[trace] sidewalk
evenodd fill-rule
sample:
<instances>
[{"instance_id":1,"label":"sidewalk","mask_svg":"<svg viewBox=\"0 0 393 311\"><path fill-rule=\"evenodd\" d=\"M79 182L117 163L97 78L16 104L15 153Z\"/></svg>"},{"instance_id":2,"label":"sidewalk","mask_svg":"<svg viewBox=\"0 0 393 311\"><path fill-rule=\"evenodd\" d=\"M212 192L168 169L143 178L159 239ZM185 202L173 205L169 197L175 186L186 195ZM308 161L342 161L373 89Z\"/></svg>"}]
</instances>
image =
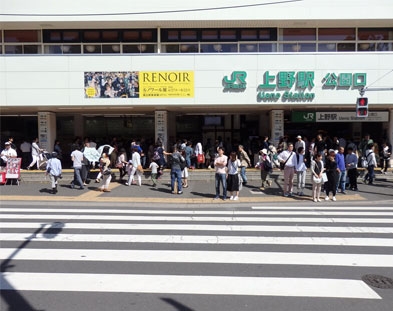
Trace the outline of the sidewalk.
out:
<instances>
[{"instance_id":1,"label":"sidewalk","mask_svg":"<svg viewBox=\"0 0 393 311\"><path fill-rule=\"evenodd\" d=\"M347 195L337 194L337 202L330 201L319 203L311 202L311 184L309 175L306 183L305 196L284 197L282 192L283 176L279 170L275 170L271 176L273 182L272 186L264 191L260 191L260 171L255 169L247 169L247 175L249 180L247 185L243 186L239 196L240 201L221 200L213 200L215 193L214 170L190 170L189 187L184 189L181 195L171 193L169 177L169 170L165 170L163 177L156 188L152 187L148 172L142 178L142 186L126 186L117 179L113 178L110 186L111 192L103 193L96 190L101 184L95 182L96 171L92 171L92 178L84 190L70 189L70 183L73 175L72 170L65 170L56 195L50 193L51 186L48 178L46 179L43 171L22 171L20 185L10 185L0 186L1 201L13 201L17 200L51 202L55 201L74 202L136 203L169 204L173 203L194 204L228 204L251 203L291 203L328 204L337 204L350 201L380 201L393 199L393 175L391 171L386 175L376 173L376 185L364 185L359 178L359 192L347 191ZM294 190L296 194L296 176ZM116 178L119 172L115 172ZM324 193L321 198L325 197Z\"/></svg>"}]
</instances>

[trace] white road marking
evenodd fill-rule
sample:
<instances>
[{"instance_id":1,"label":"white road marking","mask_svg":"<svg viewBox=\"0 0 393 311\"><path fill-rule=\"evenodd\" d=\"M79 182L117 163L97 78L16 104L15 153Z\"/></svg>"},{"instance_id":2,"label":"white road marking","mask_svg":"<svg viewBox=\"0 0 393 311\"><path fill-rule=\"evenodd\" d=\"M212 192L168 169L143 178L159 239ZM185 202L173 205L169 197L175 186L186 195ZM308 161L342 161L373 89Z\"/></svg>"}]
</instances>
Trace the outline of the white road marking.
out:
<instances>
[{"instance_id":1,"label":"white road marking","mask_svg":"<svg viewBox=\"0 0 393 311\"><path fill-rule=\"evenodd\" d=\"M254 217L220 216L215 217L191 216L133 216L119 215L115 216L111 215L98 215L62 214L27 215L25 214L0 214L0 219L48 219L57 221L74 219L81 220L112 220L135 221L187 221L210 222L289 222L301 222L324 223L385 223L392 224L393 218L387 218L382 216L379 218L364 218L340 217L336 218L332 217L266 217Z\"/></svg>"},{"instance_id":2,"label":"white road marking","mask_svg":"<svg viewBox=\"0 0 393 311\"><path fill-rule=\"evenodd\" d=\"M296 207L262 207L264 208L253 207L254 211L244 211L238 210L228 211L218 210L214 211L210 210L150 210L116 209L102 209L70 208L1 208L2 213L3 212L48 213L70 213L93 214L147 214L151 215L158 214L163 214L202 215L224 215L228 216L257 215L269 215L284 214L295 215L299 214L318 215L386 215L393 215L393 208L387 207L376 208L374 207L337 207L319 208L307 206L302 208ZM346 210L350 213L345 213Z\"/></svg>"},{"instance_id":3,"label":"white road marking","mask_svg":"<svg viewBox=\"0 0 393 311\"><path fill-rule=\"evenodd\" d=\"M57 224L56 223L45 223L45 230L52 226L64 229L107 230L167 230L198 231L224 231L255 232L307 232L330 233L345 233L360 234L365 233L388 234L393 234L393 227L367 227L347 226L343 227L333 226L307 226L295 225L289 226L285 225L281 226L255 225L230 225L220 224L216 225L196 224L150 224L144 223L140 224L114 223L95 223L83 222L73 223L61 222ZM41 222L0 222L0 227L4 229L11 228L18 228L35 229L40 228L43 223Z\"/></svg>"},{"instance_id":4,"label":"white road marking","mask_svg":"<svg viewBox=\"0 0 393 311\"><path fill-rule=\"evenodd\" d=\"M372 267L393 267L393 255L356 254L314 253L263 252L212 251L163 250L116 250L94 249L24 249L14 255L15 250L10 248L0 249L0 259L4 260L12 257L13 260L32 260L77 261L128 262L155 262L178 263L214 263L237 264L261 264L284 265L306 265L329 266Z\"/></svg>"},{"instance_id":5,"label":"white road marking","mask_svg":"<svg viewBox=\"0 0 393 311\"><path fill-rule=\"evenodd\" d=\"M222 295L240 295L308 297L348 298L367 299L382 299L379 295L363 282L358 280L303 278L281 278L210 276L153 275L106 274L54 273L3 273L4 280L1 284L1 290L9 289L21 291L25 290L38 291L109 292L187 294Z\"/></svg>"},{"instance_id":6,"label":"white road marking","mask_svg":"<svg viewBox=\"0 0 393 311\"><path fill-rule=\"evenodd\" d=\"M40 233L31 238L31 241L38 242L103 242L107 243L111 242L130 243L163 243L186 244L264 244L287 245L325 245L348 246L385 247L393 247L393 239L382 238L322 237L315 237L311 236L305 237L284 237L244 236L230 236L208 235L200 235L196 236L190 235L130 235L126 234L122 235L116 234L45 234ZM28 233L0 233L0 241L24 241L30 238Z\"/></svg>"}]
</instances>

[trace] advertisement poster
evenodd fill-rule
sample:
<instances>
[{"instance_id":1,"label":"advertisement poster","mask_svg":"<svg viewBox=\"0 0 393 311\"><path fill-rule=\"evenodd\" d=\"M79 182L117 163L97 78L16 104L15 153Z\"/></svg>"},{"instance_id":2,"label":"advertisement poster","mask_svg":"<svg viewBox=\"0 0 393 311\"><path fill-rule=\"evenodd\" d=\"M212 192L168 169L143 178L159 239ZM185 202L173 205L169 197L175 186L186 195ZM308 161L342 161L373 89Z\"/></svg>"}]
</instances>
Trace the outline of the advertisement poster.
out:
<instances>
[{"instance_id":1,"label":"advertisement poster","mask_svg":"<svg viewBox=\"0 0 393 311\"><path fill-rule=\"evenodd\" d=\"M130 71L128 72L84 72L84 90L85 98L194 98L194 71L164 71L150 72Z\"/></svg>"}]
</instances>

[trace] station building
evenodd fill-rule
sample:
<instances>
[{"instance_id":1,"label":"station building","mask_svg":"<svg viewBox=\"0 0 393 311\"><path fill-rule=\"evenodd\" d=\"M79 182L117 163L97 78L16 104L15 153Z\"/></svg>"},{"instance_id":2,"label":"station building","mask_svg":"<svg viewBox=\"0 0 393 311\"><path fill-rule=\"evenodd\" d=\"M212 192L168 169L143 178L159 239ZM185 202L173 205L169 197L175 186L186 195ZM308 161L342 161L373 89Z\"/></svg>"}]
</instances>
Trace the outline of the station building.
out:
<instances>
[{"instance_id":1,"label":"station building","mask_svg":"<svg viewBox=\"0 0 393 311\"><path fill-rule=\"evenodd\" d=\"M2 141L12 135L17 139L38 137L42 146L50 151L55 139L69 143L77 136L89 136L101 141L109 137L162 138L166 143L178 138L193 138L205 142L209 138L243 142L254 137L268 136L276 144L282 135L314 137L318 133L359 141L367 131L375 140L387 139L393 144L393 4L390 0L325 1L317 0L207 1L194 2L173 0L165 3L155 0L141 1L102 1L88 2L72 0L65 2L20 0L3 2L0 7L0 104ZM368 117L357 117L356 104L362 89L368 100Z\"/></svg>"}]
</instances>

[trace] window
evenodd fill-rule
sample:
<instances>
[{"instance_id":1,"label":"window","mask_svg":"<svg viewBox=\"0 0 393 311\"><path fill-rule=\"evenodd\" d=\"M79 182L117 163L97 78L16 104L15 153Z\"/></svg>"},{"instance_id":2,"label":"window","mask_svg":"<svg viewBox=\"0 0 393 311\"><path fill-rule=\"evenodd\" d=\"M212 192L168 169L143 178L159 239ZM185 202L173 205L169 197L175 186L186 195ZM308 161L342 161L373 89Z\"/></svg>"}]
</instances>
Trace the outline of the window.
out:
<instances>
[{"instance_id":1,"label":"window","mask_svg":"<svg viewBox=\"0 0 393 311\"><path fill-rule=\"evenodd\" d=\"M218 30L214 29L216 30L212 29L214 30L202 30L201 35L201 41L218 41L219 37Z\"/></svg>"},{"instance_id":2,"label":"window","mask_svg":"<svg viewBox=\"0 0 393 311\"><path fill-rule=\"evenodd\" d=\"M5 30L4 33L4 42L40 42L41 40L39 35L39 31L35 30Z\"/></svg>"},{"instance_id":3,"label":"window","mask_svg":"<svg viewBox=\"0 0 393 311\"><path fill-rule=\"evenodd\" d=\"M220 39L224 41L232 41L237 40L236 30L228 29L224 29L226 30L220 30Z\"/></svg>"},{"instance_id":4,"label":"window","mask_svg":"<svg viewBox=\"0 0 393 311\"><path fill-rule=\"evenodd\" d=\"M123 42L135 42L139 40L139 31L135 30L126 30L124 31L123 32Z\"/></svg>"},{"instance_id":5,"label":"window","mask_svg":"<svg viewBox=\"0 0 393 311\"><path fill-rule=\"evenodd\" d=\"M195 30L183 30L181 31L180 32L180 39L183 41L198 41L197 31Z\"/></svg>"},{"instance_id":6,"label":"window","mask_svg":"<svg viewBox=\"0 0 393 311\"><path fill-rule=\"evenodd\" d=\"M358 31L358 39L361 40L393 40L393 28L359 28Z\"/></svg>"},{"instance_id":7,"label":"window","mask_svg":"<svg viewBox=\"0 0 393 311\"><path fill-rule=\"evenodd\" d=\"M284 29L280 29L280 41L315 41L316 39L316 29L314 28L282 28Z\"/></svg>"},{"instance_id":8,"label":"window","mask_svg":"<svg viewBox=\"0 0 393 311\"><path fill-rule=\"evenodd\" d=\"M100 31L96 30L91 30L87 31L83 31L83 41L86 42L100 42L101 40Z\"/></svg>"},{"instance_id":9,"label":"window","mask_svg":"<svg viewBox=\"0 0 393 311\"><path fill-rule=\"evenodd\" d=\"M63 31L62 34L62 40L65 42L81 42L80 35L79 31Z\"/></svg>"},{"instance_id":10,"label":"window","mask_svg":"<svg viewBox=\"0 0 393 311\"><path fill-rule=\"evenodd\" d=\"M119 42L119 32L116 30L103 30L101 36L102 34L102 42Z\"/></svg>"},{"instance_id":11,"label":"window","mask_svg":"<svg viewBox=\"0 0 393 311\"><path fill-rule=\"evenodd\" d=\"M258 40L258 34L257 29L244 29L240 31L240 40L249 41L254 41Z\"/></svg>"},{"instance_id":12,"label":"window","mask_svg":"<svg viewBox=\"0 0 393 311\"><path fill-rule=\"evenodd\" d=\"M321 41L338 41L351 40L355 40L355 28L322 28L318 29L318 40Z\"/></svg>"}]
</instances>

